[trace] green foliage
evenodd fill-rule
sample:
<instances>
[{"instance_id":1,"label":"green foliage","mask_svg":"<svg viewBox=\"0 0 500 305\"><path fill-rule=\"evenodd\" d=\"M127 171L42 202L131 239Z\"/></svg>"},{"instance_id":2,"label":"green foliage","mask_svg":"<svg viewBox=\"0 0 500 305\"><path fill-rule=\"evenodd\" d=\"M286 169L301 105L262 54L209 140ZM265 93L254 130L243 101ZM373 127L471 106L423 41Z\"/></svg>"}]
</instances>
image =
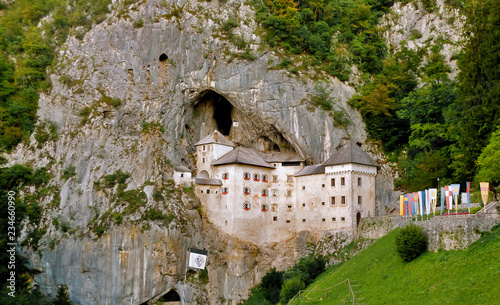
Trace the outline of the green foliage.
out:
<instances>
[{"instance_id":1,"label":"green foliage","mask_svg":"<svg viewBox=\"0 0 500 305\"><path fill-rule=\"evenodd\" d=\"M36 130L35 136L34 136L37 141L37 148L41 148L43 144L49 141L56 141L58 138L57 127L54 122L47 120L45 120L37 125Z\"/></svg>"},{"instance_id":2,"label":"green foliage","mask_svg":"<svg viewBox=\"0 0 500 305\"><path fill-rule=\"evenodd\" d=\"M143 19L139 19L135 21L134 20L133 27L137 29L137 28L141 28L144 27L144 23Z\"/></svg>"},{"instance_id":3,"label":"green foliage","mask_svg":"<svg viewBox=\"0 0 500 305\"><path fill-rule=\"evenodd\" d=\"M115 224L121 224L123 219L123 217L121 213L119 212L114 212L110 215L113 217Z\"/></svg>"},{"instance_id":4,"label":"green foliage","mask_svg":"<svg viewBox=\"0 0 500 305\"><path fill-rule=\"evenodd\" d=\"M327 0L321 1L311 0L296 2L289 0L281 0L277 1L254 1L257 19L267 31L264 39L272 46L282 47L287 54L310 54L314 59L312 66L328 67L324 71L347 81L351 63L355 63L365 72L374 73L380 71L382 66L381 61L385 55L386 47L382 40L381 30L377 27L378 19L385 10L392 5L393 1L374 1L364 0L360 1L348 0L339 1L335 0ZM350 54L346 55L342 48L332 45L332 41L336 41L338 45L345 45Z\"/></svg>"},{"instance_id":5,"label":"green foliage","mask_svg":"<svg viewBox=\"0 0 500 305\"><path fill-rule=\"evenodd\" d=\"M497 129L491 136L488 144L483 150L477 161L478 165L478 170L475 179L476 181L481 182L487 181L490 182L490 190L494 192L496 198L500 184L500 129Z\"/></svg>"},{"instance_id":6,"label":"green foliage","mask_svg":"<svg viewBox=\"0 0 500 305\"><path fill-rule=\"evenodd\" d=\"M315 279L320 274L325 270L325 260L323 256L316 256L311 254L307 257L301 258L297 264L286 271L277 271L273 268L262 278L261 283L252 289L252 296L243 304L276 304L280 302L280 304L286 304L298 291L303 289Z\"/></svg>"},{"instance_id":7,"label":"green foliage","mask_svg":"<svg viewBox=\"0 0 500 305\"><path fill-rule=\"evenodd\" d=\"M427 237L423 232L422 228L414 224L410 224L404 228L400 229L395 239L396 251L403 261L410 262L424 252L427 248Z\"/></svg>"},{"instance_id":8,"label":"green foliage","mask_svg":"<svg viewBox=\"0 0 500 305\"><path fill-rule=\"evenodd\" d=\"M162 211L159 210L154 208L150 208L143 216L142 219L147 220L153 220L151 221L158 220L166 220L167 218L168 217L164 215Z\"/></svg>"},{"instance_id":9,"label":"green foliage","mask_svg":"<svg viewBox=\"0 0 500 305\"><path fill-rule=\"evenodd\" d=\"M55 48L65 42L70 32L74 31L77 37L82 37L83 33L91 28L92 24L101 22L109 11L108 6L109 0L70 1L62 0L46 1L30 0L20 0L4 6L0 20L0 151L10 151L20 142L28 139L35 126L38 103L38 92L49 89L50 85L46 75L47 68L51 65L55 57ZM73 86L82 82L63 75L60 81L69 86ZM51 18L42 19L50 14Z\"/></svg>"},{"instance_id":10,"label":"green foliage","mask_svg":"<svg viewBox=\"0 0 500 305\"><path fill-rule=\"evenodd\" d=\"M208 270L206 269L202 269L201 271L200 269L199 277L200 281L204 284L205 284L209 283L209 279Z\"/></svg>"},{"instance_id":11,"label":"green foliage","mask_svg":"<svg viewBox=\"0 0 500 305\"><path fill-rule=\"evenodd\" d=\"M61 174L61 179L65 181L74 176L77 174L76 171L76 167L72 165L71 165L61 171L63 172Z\"/></svg>"},{"instance_id":12,"label":"green foliage","mask_svg":"<svg viewBox=\"0 0 500 305\"><path fill-rule=\"evenodd\" d=\"M130 176L130 174L123 172L120 169L113 174L107 175L103 177L103 182L98 183L103 185L103 187L107 188L111 188L115 186L117 184L123 185Z\"/></svg>"},{"instance_id":13,"label":"green foliage","mask_svg":"<svg viewBox=\"0 0 500 305\"><path fill-rule=\"evenodd\" d=\"M56 298L53 304L56 305L71 305L71 303L69 299L69 296L68 291L66 286L62 285L58 287Z\"/></svg>"},{"instance_id":14,"label":"green foliage","mask_svg":"<svg viewBox=\"0 0 500 305\"><path fill-rule=\"evenodd\" d=\"M331 111L333 108L332 101L330 97L330 92L326 91L326 86L322 84L316 84L315 89L317 93L317 95L312 97L311 100L314 106L319 107L324 110L327 111Z\"/></svg>"}]
</instances>

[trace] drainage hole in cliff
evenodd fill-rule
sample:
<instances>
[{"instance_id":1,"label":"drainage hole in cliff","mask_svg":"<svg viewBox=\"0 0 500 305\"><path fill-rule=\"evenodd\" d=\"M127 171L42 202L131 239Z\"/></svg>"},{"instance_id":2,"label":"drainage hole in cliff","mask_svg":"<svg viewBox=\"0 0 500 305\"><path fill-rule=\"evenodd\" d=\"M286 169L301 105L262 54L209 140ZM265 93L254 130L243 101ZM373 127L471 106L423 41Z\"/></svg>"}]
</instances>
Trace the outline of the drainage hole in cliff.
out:
<instances>
[{"instance_id":1,"label":"drainage hole in cliff","mask_svg":"<svg viewBox=\"0 0 500 305\"><path fill-rule=\"evenodd\" d=\"M159 301L162 302L164 303L162 304L167 304L176 302L180 302L181 300L179 295L176 291L172 290L171 290L160 298Z\"/></svg>"},{"instance_id":2,"label":"drainage hole in cliff","mask_svg":"<svg viewBox=\"0 0 500 305\"><path fill-rule=\"evenodd\" d=\"M225 97L211 90L208 90L201 93L197 103L194 108L195 115L200 116L200 118L207 125L206 127L219 130L222 134L228 136L230 133L233 122L231 114L234 107L232 105Z\"/></svg>"}]
</instances>

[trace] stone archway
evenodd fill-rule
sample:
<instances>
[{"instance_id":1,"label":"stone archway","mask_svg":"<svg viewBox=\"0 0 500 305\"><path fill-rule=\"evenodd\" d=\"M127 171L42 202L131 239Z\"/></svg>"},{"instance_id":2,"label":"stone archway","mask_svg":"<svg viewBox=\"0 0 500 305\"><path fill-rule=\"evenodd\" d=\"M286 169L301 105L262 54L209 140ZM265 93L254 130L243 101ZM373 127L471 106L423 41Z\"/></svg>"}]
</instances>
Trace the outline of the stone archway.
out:
<instances>
[{"instance_id":1,"label":"stone archway","mask_svg":"<svg viewBox=\"0 0 500 305\"><path fill-rule=\"evenodd\" d=\"M199 172L197 176L197 178L209 178L209 173L205 170L203 170Z\"/></svg>"},{"instance_id":2,"label":"stone archway","mask_svg":"<svg viewBox=\"0 0 500 305\"><path fill-rule=\"evenodd\" d=\"M166 305L180 305L181 303L181 299L179 294L174 290L171 290L164 295L158 300L161 304Z\"/></svg>"},{"instance_id":3,"label":"stone archway","mask_svg":"<svg viewBox=\"0 0 500 305\"><path fill-rule=\"evenodd\" d=\"M362 212L358 212L356 215L356 224L358 227L360 223L362 218L361 213Z\"/></svg>"}]
</instances>

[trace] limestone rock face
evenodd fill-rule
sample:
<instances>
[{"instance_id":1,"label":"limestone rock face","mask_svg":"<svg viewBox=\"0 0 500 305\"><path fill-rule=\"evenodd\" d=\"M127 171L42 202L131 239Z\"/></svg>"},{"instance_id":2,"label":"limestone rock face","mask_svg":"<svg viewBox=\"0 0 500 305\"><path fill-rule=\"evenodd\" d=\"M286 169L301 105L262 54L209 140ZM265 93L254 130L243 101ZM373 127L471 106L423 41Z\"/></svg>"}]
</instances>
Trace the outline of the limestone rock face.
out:
<instances>
[{"instance_id":1,"label":"limestone rock face","mask_svg":"<svg viewBox=\"0 0 500 305\"><path fill-rule=\"evenodd\" d=\"M243 1L205 2L178 0L149 0L141 3L114 2L113 12L104 22L96 26L81 40L71 37L59 51L57 64L50 73L53 88L40 97L38 114L41 120L50 120L58 126L58 141L46 143L38 150L33 136L29 146L21 145L10 156L10 162L29 163L37 167L47 166L55 177L49 184L61 191L40 203L46 208L41 223L47 231L37 251L25 250L33 266L42 272L33 279L45 292L54 293L58 285L67 284L73 304L139 304L157 300L169 290L183 291L186 247L206 248L209 252L208 279L193 269L187 273L186 300L193 304L232 304L246 298L249 291L272 266L283 270L311 250L306 247L315 239L304 233L284 243L256 246L235 236L224 236L203 219L203 211L189 190L176 189L171 186L173 164L194 167L194 143L217 128L239 145L282 151L295 151L315 163L323 162L336 147L347 139L364 143L366 136L361 116L345 103L356 90L332 77L323 83L337 111L342 111L351 123L338 128L329 113L311 106L310 99L317 94L317 82L311 80L307 71L294 75L274 67L281 59L260 43L253 10ZM247 42L249 56L235 46L225 34L222 26L231 17L240 25L232 30ZM383 196L377 207L389 206L392 200L392 176L387 174L377 189ZM123 184L106 186L105 178L120 171L130 175ZM151 209L162 212L169 219L154 219ZM66 180L62 173L73 168L75 175ZM61 231L55 223L56 218L68 229ZM348 242L343 235L341 243Z\"/></svg>"}]
</instances>

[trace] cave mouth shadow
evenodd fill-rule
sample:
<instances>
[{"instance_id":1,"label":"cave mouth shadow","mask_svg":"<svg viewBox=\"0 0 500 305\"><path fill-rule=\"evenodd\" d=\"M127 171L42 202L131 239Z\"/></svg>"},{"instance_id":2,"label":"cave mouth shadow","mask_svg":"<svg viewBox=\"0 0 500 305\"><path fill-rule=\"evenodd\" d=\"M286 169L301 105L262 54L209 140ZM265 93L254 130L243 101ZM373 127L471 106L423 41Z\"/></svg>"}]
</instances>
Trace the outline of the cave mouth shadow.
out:
<instances>
[{"instance_id":1,"label":"cave mouth shadow","mask_svg":"<svg viewBox=\"0 0 500 305\"><path fill-rule=\"evenodd\" d=\"M200 94L197 105L194 107L200 107L201 105L205 105L210 104L213 108L213 120L215 121L217 130L226 136L230 136L231 128L233 124L232 116L233 106L225 97L216 92L212 90L206 90Z\"/></svg>"},{"instance_id":2,"label":"cave mouth shadow","mask_svg":"<svg viewBox=\"0 0 500 305\"><path fill-rule=\"evenodd\" d=\"M168 292L159 299L160 302L180 302L181 300L180 296L175 290L171 290Z\"/></svg>"}]
</instances>

